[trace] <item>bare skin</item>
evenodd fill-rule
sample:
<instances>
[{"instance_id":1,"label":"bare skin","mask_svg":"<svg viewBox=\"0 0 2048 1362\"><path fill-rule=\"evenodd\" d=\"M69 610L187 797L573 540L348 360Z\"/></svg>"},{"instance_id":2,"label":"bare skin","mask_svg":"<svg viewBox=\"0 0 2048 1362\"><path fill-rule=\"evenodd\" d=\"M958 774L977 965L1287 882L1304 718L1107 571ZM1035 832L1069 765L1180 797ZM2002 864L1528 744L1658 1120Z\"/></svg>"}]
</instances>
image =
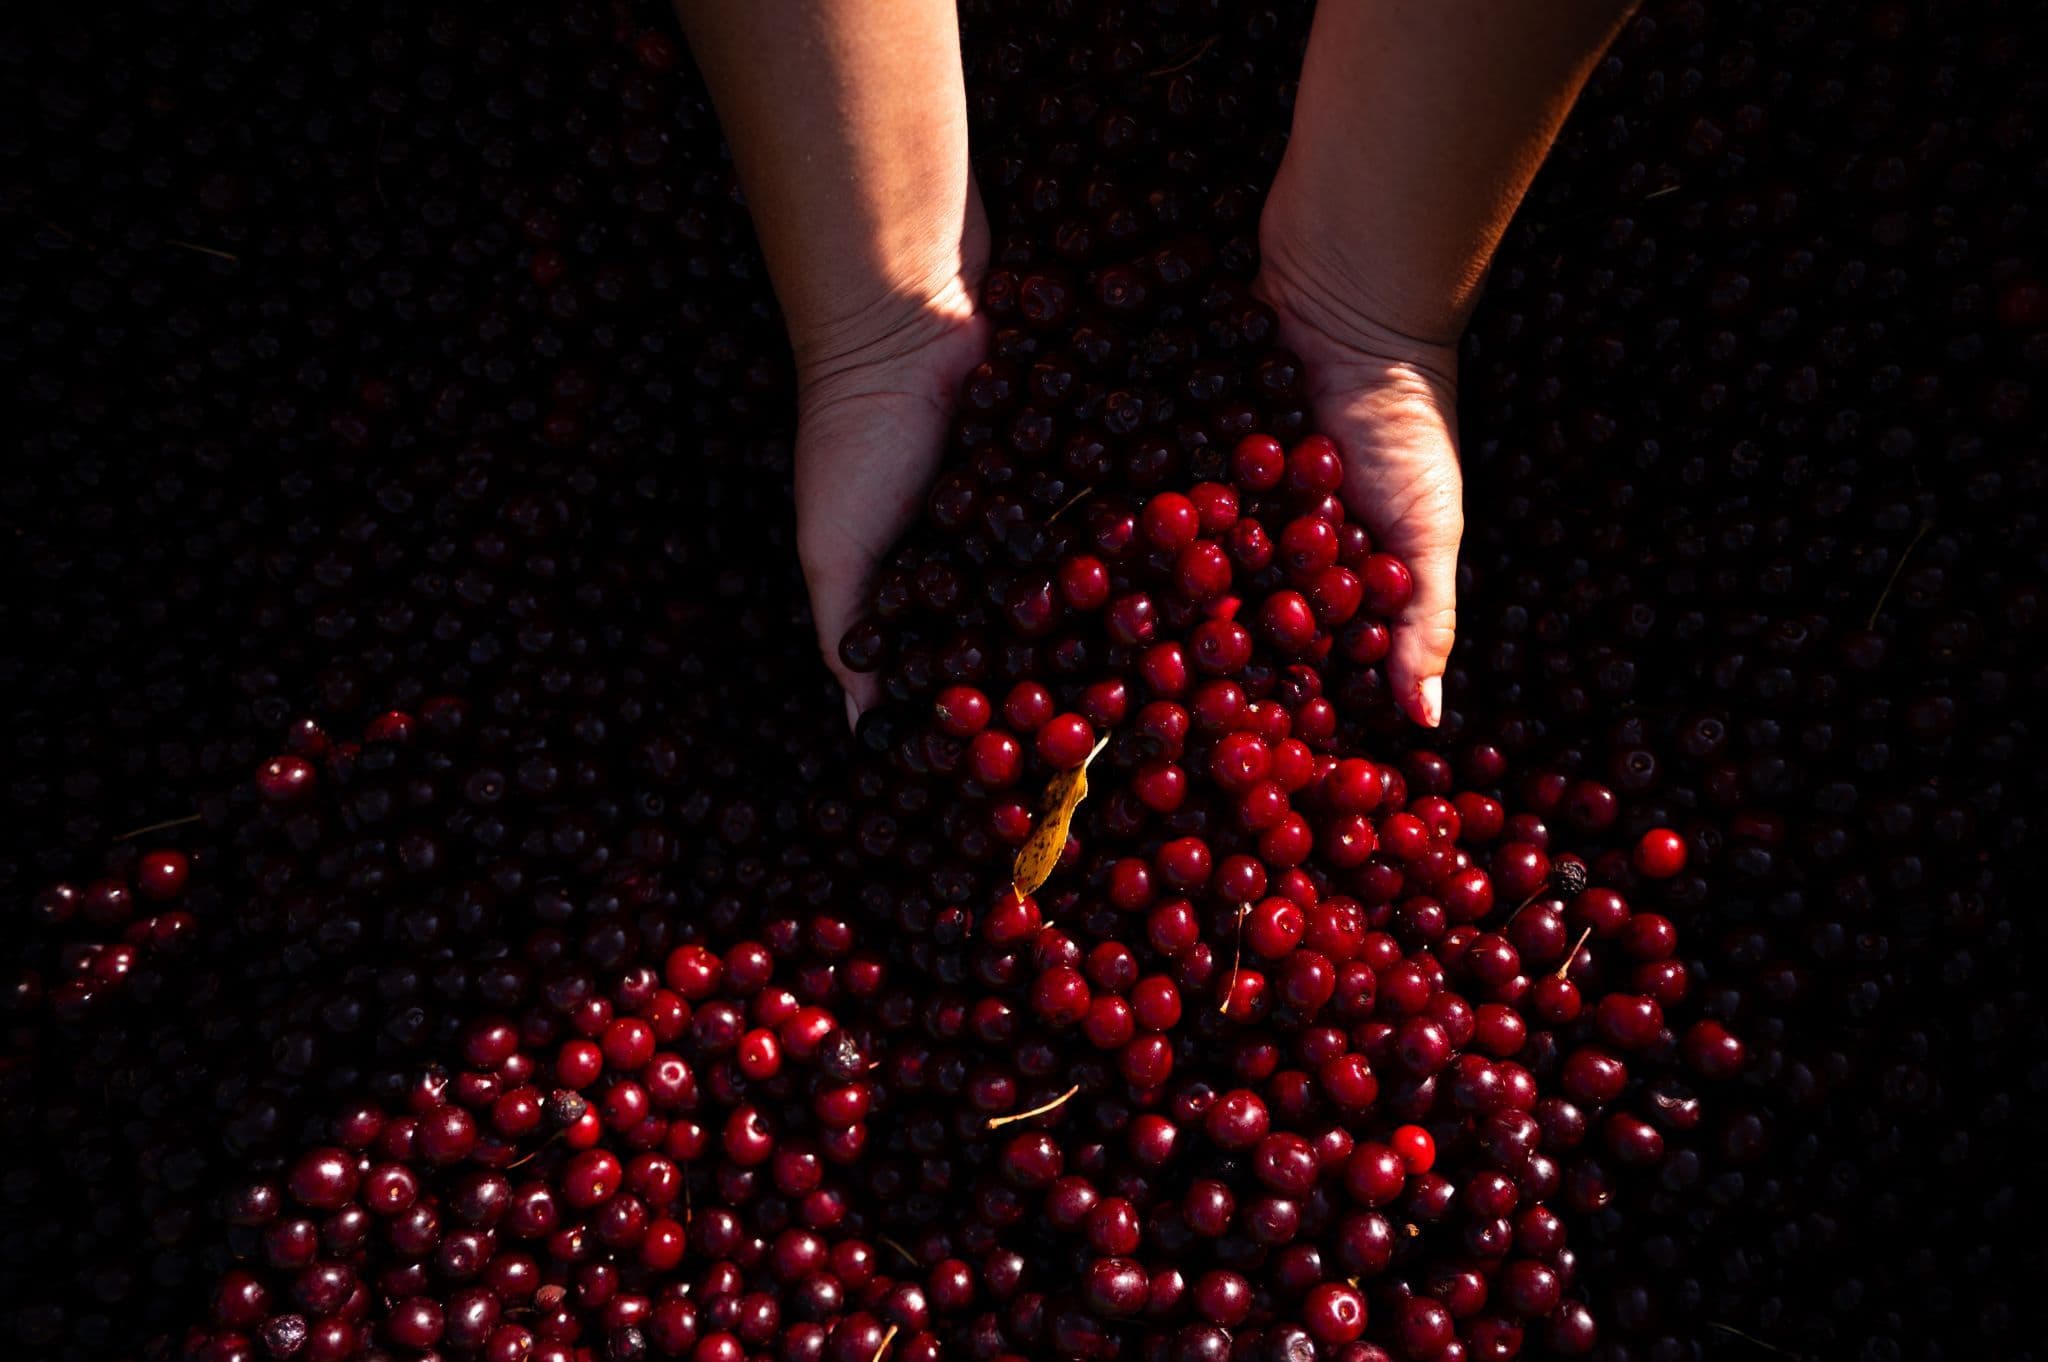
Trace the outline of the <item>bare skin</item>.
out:
<instances>
[{"instance_id":1,"label":"bare skin","mask_svg":"<svg viewBox=\"0 0 2048 1362\"><path fill-rule=\"evenodd\" d=\"M1499 241L1586 79L1632 7L1618 0L1504 6L1489 0L1323 0L1317 8L1295 108L1291 139L1261 221L1262 266L1254 291L1278 313L1280 339L1305 360L1317 424L1345 453L1347 507L1414 573L1415 595L1395 628L1387 676L1397 701L1415 722L1434 727L1442 718L1442 679L1455 634L1457 553L1464 526L1455 408L1457 345Z\"/></svg>"},{"instance_id":2,"label":"bare skin","mask_svg":"<svg viewBox=\"0 0 2048 1362\"><path fill-rule=\"evenodd\" d=\"M966 372L984 357L988 331L975 306L989 251L987 225L968 165L965 95L955 9L950 0L678 0L678 14L720 115L791 338L800 397L794 461L799 547L823 657L846 691L849 719L880 697L876 679L844 668L836 643L860 616L877 567L918 512L941 457L949 407Z\"/></svg>"},{"instance_id":3,"label":"bare skin","mask_svg":"<svg viewBox=\"0 0 2048 1362\"><path fill-rule=\"evenodd\" d=\"M1322 0L1311 33L1289 146L1261 223L1262 270L1254 289L1278 313L1281 338L1306 360L1317 423L1344 451L1347 502L1385 548L1410 563L1417 591L1395 630L1388 677L1405 713L1431 727L1442 719L1442 678L1455 632L1455 567L1463 520L1455 424L1456 346L1502 233L1589 73L1629 11L1627 0L1501 6L1496 0ZM879 697L875 680L842 667L836 643L861 612L879 563L915 516L939 462L949 409L961 378L983 355L988 329L975 307L989 252L987 224L968 168L964 87L954 6L927 0L677 0L686 33L720 113L792 339L800 391L795 474L800 552L824 658L846 690L849 719Z\"/></svg>"}]
</instances>

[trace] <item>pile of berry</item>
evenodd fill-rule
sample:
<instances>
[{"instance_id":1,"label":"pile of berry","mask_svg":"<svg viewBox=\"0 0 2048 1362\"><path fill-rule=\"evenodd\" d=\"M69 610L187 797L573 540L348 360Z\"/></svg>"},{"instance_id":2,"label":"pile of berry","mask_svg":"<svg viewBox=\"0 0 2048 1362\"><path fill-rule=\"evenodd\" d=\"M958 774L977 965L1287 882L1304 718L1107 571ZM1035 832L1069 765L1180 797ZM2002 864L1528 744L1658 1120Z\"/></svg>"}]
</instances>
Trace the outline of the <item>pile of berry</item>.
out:
<instances>
[{"instance_id":1,"label":"pile of berry","mask_svg":"<svg viewBox=\"0 0 2048 1362\"><path fill-rule=\"evenodd\" d=\"M0 1294L22 1356L252 1358L1434 1358L2033 1355L2012 1237L2037 1189L2042 1027L2026 975L2037 930L2012 904L2042 798L2038 381L2048 346L2039 257L2034 10L1650 5L1609 57L1505 248L1462 359L1469 518L1461 640L1439 734L1403 730L1377 669L1406 577L1339 508L1337 464L1246 286L1307 12L1301 7L968 5L964 17L977 169L996 233L992 354L965 384L945 476L846 651L891 697L850 736L810 646L789 528L787 358L713 119L659 6L599 3L524 14L165 4L136 15L7 18L1 184L16 268L0 307L23 456L0 485L17 594L7 606L9 1005L1 1095Z\"/></svg>"}]
</instances>

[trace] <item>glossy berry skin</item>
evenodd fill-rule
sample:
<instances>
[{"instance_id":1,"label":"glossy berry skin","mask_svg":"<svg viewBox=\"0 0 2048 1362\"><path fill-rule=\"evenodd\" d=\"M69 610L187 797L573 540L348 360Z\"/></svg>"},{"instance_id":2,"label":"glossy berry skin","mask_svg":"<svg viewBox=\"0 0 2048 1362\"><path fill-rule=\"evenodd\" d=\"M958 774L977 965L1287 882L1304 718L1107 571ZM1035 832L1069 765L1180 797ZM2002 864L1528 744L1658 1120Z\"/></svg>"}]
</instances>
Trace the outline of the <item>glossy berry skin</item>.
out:
<instances>
[{"instance_id":1,"label":"glossy berry skin","mask_svg":"<svg viewBox=\"0 0 2048 1362\"><path fill-rule=\"evenodd\" d=\"M1016 783L1023 773L1023 751L1015 738L1005 732L990 730L975 735L968 748L967 768L976 780L988 789L1002 789Z\"/></svg>"},{"instance_id":2,"label":"glossy berry skin","mask_svg":"<svg viewBox=\"0 0 2048 1362\"><path fill-rule=\"evenodd\" d=\"M1391 1146L1407 1172L1412 1175L1429 1171L1435 1162L1436 1151L1435 1142L1427 1130L1415 1125L1404 1125L1397 1128L1390 1137Z\"/></svg>"},{"instance_id":3,"label":"glossy berry skin","mask_svg":"<svg viewBox=\"0 0 2048 1362\"><path fill-rule=\"evenodd\" d=\"M934 712L937 723L942 730L956 737L969 738L986 728L992 717L992 708L985 694L972 686L952 686L941 692L935 703Z\"/></svg>"},{"instance_id":4,"label":"glossy berry skin","mask_svg":"<svg viewBox=\"0 0 2048 1362\"><path fill-rule=\"evenodd\" d=\"M1364 1333L1369 1318L1365 1298L1356 1287L1344 1282L1323 1282L1311 1289L1302 1306L1302 1322L1317 1342L1327 1347L1336 1347L1353 1342Z\"/></svg>"},{"instance_id":5,"label":"glossy berry skin","mask_svg":"<svg viewBox=\"0 0 2048 1362\"><path fill-rule=\"evenodd\" d=\"M1670 828L1653 828L1643 834L1634 847L1631 859L1636 871L1646 878L1658 880L1669 879L1684 871L1687 860L1687 849L1684 839Z\"/></svg>"},{"instance_id":6,"label":"glossy berry skin","mask_svg":"<svg viewBox=\"0 0 2048 1362\"><path fill-rule=\"evenodd\" d=\"M1222 1095L1210 1108L1205 1120L1205 1129L1211 1141L1225 1150L1248 1150L1264 1137L1270 1125L1266 1104L1254 1093L1245 1089L1234 1089Z\"/></svg>"},{"instance_id":7,"label":"glossy berry skin","mask_svg":"<svg viewBox=\"0 0 2048 1362\"><path fill-rule=\"evenodd\" d=\"M358 1183L355 1159L345 1151L329 1148L310 1151L295 1162L289 1173L288 1184L293 1198L303 1205L313 1209L333 1211L345 1206L354 1196Z\"/></svg>"},{"instance_id":8,"label":"glossy berry skin","mask_svg":"<svg viewBox=\"0 0 2048 1362\"><path fill-rule=\"evenodd\" d=\"M1038 729L1034 737L1035 748L1041 760L1057 771L1078 768L1086 760L1095 741L1095 733L1086 719L1077 714L1062 714L1054 717Z\"/></svg>"},{"instance_id":9,"label":"glossy berry skin","mask_svg":"<svg viewBox=\"0 0 2048 1362\"><path fill-rule=\"evenodd\" d=\"M287 803L301 799L311 791L317 779L311 763L296 755L274 757L258 771L256 778L257 789L263 798L273 803Z\"/></svg>"},{"instance_id":10,"label":"glossy berry skin","mask_svg":"<svg viewBox=\"0 0 2048 1362\"><path fill-rule=\"evenodd\" d=\"M189 878L190 860L183 852L165 849L146 852L136 865L135 876L136 889L142 896L156 902L168 902L176 899L183 893Z\"/></svg>"},{"instance_id":11,"label":"glossy berry skin","mask_svg":"<svg viewBox=\"0 0 2048 1362\"><path fill-rule=\"evenodd\" d=\"M1395 617L1412 599L1414 589L1412 577L1406 565L1390 555L1374 553L1359 566L1357 573L1365 609L1376 616Z\"/></svg>"}]
</instances>

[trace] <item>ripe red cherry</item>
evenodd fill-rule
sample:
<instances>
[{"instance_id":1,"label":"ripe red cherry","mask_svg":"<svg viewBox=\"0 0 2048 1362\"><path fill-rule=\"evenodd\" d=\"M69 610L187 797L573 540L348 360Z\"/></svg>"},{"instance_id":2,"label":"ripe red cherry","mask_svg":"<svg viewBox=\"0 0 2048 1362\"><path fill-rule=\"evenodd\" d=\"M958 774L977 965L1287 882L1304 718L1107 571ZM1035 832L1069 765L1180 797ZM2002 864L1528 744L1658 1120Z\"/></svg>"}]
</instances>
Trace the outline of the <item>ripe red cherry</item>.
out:
<instances>
[{"instance_id":1,"label":"ripe red cherry","mask_svg":"<svg viewBox=\"0 0 2048 1362\"><path fill-rule=\"evenodd\" d=\"M1688 1064L1704 1077L1711 1079L1728 1079L1740 1074L1746 1057L1742 1042L1721 1023L1711 1020L1700 1020L1689 1027L1682 1041L1682 1050Z\"/></svg>"},{"instance_id":2,"label":"ripe red cherry","mask_svg":"<svg viewBox=\"0 0 2048 1362\"><path fill-rule=\"evenodd\" d=\"M1344 1181L1347 1192L1359 1204L1369 1207L1384 1206L1399 1196L1407 1177L1405 1166L1396 1152L1384 1143L1366 1142L1357 1146L1345 1166Z\"/></svg>"},{"instance_id":3,"label":"ripe red cherry","mask_svg":"<svg viewBox=\"0 0 2048 1362\"><path fill-rule=\"evenodd\" d=\"M1198 889L1208 881L1212 870L1211 854L1207 843L1196 837L1184 837L1169 842L1162 846L1155 860L1161 878L1171 889L1184 892Z\"/></svg>"},{"instance_id":4,"label":"ripe red cherry","mask_svg":"<svg viewBox=\"0 0 2048 1362\"><path fill-rule=\"evenodd\" d=\"M986 694L975 688L965 685L948 687L941 692L935 704L935 719L942 731L957 737L970 737L986 728L992 716L992 708Z\"/></svg>"},{"instance_id":5,"label":"ripe red cherry","mask_svg":"<svg viewBox=\"0 0 2048 1362\"><path fill-rule=\"evenodd\" d=\"M1143 592L1132 592L1117 598L1110 604L1106 621L1108 631L1113 641L1126 646L1138 646L1152 642L1158 625L1158 610L1151 598Z\"/></svg>"},{"instance_id":6,"label":"ripe red cherry","mask_svg":"<svg viewBox=\"0 0 2048 1362\"><path fill-rule=\"evenodd\" d=\"M973 778L987 789L1001 789L1013 784L1021 777L1023 769L1023 751L1017 740L1006 731L988 730L976 734L969 745L966 765Z\"/></svg>"},{"instance_id":7,"label":"ripe red cherry","mask_svg":"<svg viewBox=\"0 0 2048 1362\"><path fill-rule=\"evenodd\" d=\"M1391 618L1405 608L1413 597L1413 580L1408 568L1398 559L1386 554L1376 553L1367 557L1359 566L1357 572L1363 595L1363 607L1376 615Z\"/></svg>"},{"instance_id":8,"label":"ripe red cherry","mask_svg":"<svg viewBox=\"0 0 2048 1362\"><path fill-rule=\"evenodd\" d=\"M1281 443L1269 435L1254 434L1244 436L1233 449L1232 476L1239 485L1251 491L1266 491L1278 486L1287 469L1287 458Z\"/></svg>"},{"instance_id":9,"label":"ripe red cherry","mask_svg":"<svg viewBox=\"0 0 2048 1362\"><path fill-rule=\"evenodd\" d=\"M1302 1324L1319 1344L1333 1348L1351 1343L1362 1336L1367 1322L1367 1309L1364 1297L1356 1288L1344 1282L1323 1282L1311 1289L1303 1305Z\"/></svg>"},{"instance_id":10,"label":"ripe red cherry","mask_svg":"<svg viewBox=\"0 0 2048 1362\"><path fill-rule=\"evenodd\" d=\"M1240 511L1237 493L1227 484L1212 481L1197 484L1189 490L1188 495L1197 508L1200 518L1201 532L1206 535L1214 535L1229 531L1237 522Z\"/></svg>"},{"instance_id":11,"label":"ripe red cherry","mask_svg":"<svg viewBox=\"0 0 2048 1362\"><path fill-rule=\"evenodd\" d=\"M1144 1305L1148 1294L1149 1278L1144 1268L1129 1258L1110 1257L1094 1259L1089 1265L1083 1281L1083 1300L1093 1312L1107 1316L1124 1316L1137 1313Z\"/></svg>"},{"instance_id":12,"label":"ripe red cherry","mask_svg":"<svg viewBox=\"0 0 2048 1362\"><path fill-rule=\"evenodd\" d=\"M1087 720L1078 714L1064 713L1055 716L1038 729L1034 741L1038 756L1050 766L1059 770L1069 770L1080 766L1086 759L1095 741L1095 733Z\"/></svg>"},{"instance_id":13,"label":"ripe red cherry","mask_svg":"<svg viewBox=\"0 0 2048 1362\"><path fill-rule=\"evenodd\" d=\"M296 800L310 791L315 779L314 767L302 757L287 755L273 758L259 769L256 779L257 788L262 797L272 802L281 803Z\"/></svg>"},{"instance_id":14,"label":"ripe red cherry","mask_svg":"<svg viewBox=\"0 0 2048 1362\"><path fill-rule=\"evenodd\" d=\"M1684 839L1672 829L1659 827L1645 832L1635 845L1631 860L1637 873L1651 879L1667 879L1676 876L1684 869L1687 862L1687 848Z\"/></svg>"},{"instance_id":15,"label":"ripe red cherry","mask_svg":"<svg viewBox=\"0 0 2048 1362\"><path fill-rule=\"evenodd\" d=\"M1344 472L1342 461L1334 442L1324 435L1309 435L1288 454L1286 478L1290 490L1319 495L1334 492L1342 483Z\"/></svg>"},{"instance_id":16,"label":"ripe red cherry","mask_svg":"<svg viewBox=\"0 0 2048 1362\"><path fill-rule=\"evenodd\" d=\"M1392 1147L1409 1174L1417 1174L1429 1171L1433 1165L1435 1157L1435 1146L1433 1138L1427 1130L1417 1125L1407 1124L1396 1128L1391 1137Z\"/></svg>"},{"instance_id":17,"label":"ripe red cherry","mask_svg":"<svg viewBox=\"0 0 2048 1362\"><path fill-rule=\"evenodd\" d=\"M1272 896L1263 900L1251 910L1244 924L1245 945L1264 959L1277 959L1289 953L1300 943L1307 927L1307 917L1301 906L1288 897Z\"/></svg>"},{"instance_id":18,"label":"ripe red cherry","mask_svg":"<svg viewBox=\"0 0 2048 1362\"><path fill-rule=\"evenodd\" d=\"M1130 711L1130 688L1113 676L1095 683L1081 693L1081 716L1100 729L1114 729ZM1162 657L1176 660L1180 654L1180 643L1162 643L1147 653L1147 657ZM1180 668L1182 684L1186 684L1187 668ZM1147 684L1151 684L1151 672L1147 672ZM1171 686L1165 686L1160 692L1171 690Z\"/></svg>"},{"instance_id":19,"label":"ripe red cherry","mask_svg":"<svg viewBox=\"0 0 2048 1362\"><path fill-rule=\"evenodd\" d=\"M607 1066L615 1071L637 1070L653 1059L656 1042L653 1030L644 1020L633 1017L615 1019L607 1025L602 1036L601 1046Z\"/></svg>"},{"instance_id":20,"label":"ripe red cherry","mask_svg":"<svg viewBox=\"0 0 2048 1362\"><path fill-rule=\"evenodd\" d=\"M1329 567L1318 573L1309 583L1307 594L1320 625L1333 629L1345 624L1355 616L1363 602L1363 587L1359 578L1347 568Z\"/></svg>"},{"instance_id":21,"label":"ripe red cherry","mask_svg":"<svg viewBox=\"0 0 2048 1362\"><path fill-rule=\"evenodd\" d=\"M1252 639L1250 633L1233 619L1208 619L1196 626L1189 638L1189 654L1197 670L1212 676L1225 676L1237 674L1251 661Z\"/></svg>"},{"instance_id":22,"label":"ripe red cherry","mask_svg":"<svg viewBox=\"0 0 2048 1362\"><path fill-rule=\"evenodd\" d=\"M1190 601L1204 602L1215 599L1228 591L1232 583L1232 570L1229 556L1215 543L1204 541L1191 544L1181 550L1175 564L1175 585L1180 594Z\"/></svg>"},{"instance_id":23,"label":"ripe red cherry","mask_svg":"<svg viewBox=\"0 0 2048 1362\"><path fill-rule=\"evenodd\" d=\"M1156 547L1170 551L1177 551L1191 544L1200 532L1200 516L1194 504L1185 496L1176 492L1161 492L1148 501L1141 515L1140 528L1145 537Z\"/></svg>"},{"instance_id":24,"label":"ripe red cherry","mask_svg":"<svg viewBox=\"0 0 2048 1362\"><path fill-rule=\"evenodd\" d=\"M1204 1118L1204 1127L1209 1139L1223 1149L1236 1151L1251 1149L1266 1135L1269 1127L1269 1114L1264 1101L1254 1092L1241 1088L1228 1091L1212 1104Z\"/></svg>"},{"instance_id":25,"label":"ripe red cherry","mask_svg":"<svg viewBox=\"0 0 2048 1362\"><path fill-rule=\"evenodd\" d=\"M1281 531L1278 552L1291 580L1299 584L1313 580L1318 574L1336 563L1339 551L1337 529L1321 517L1301 516L1290 521Z\"/></svg>"},{"instance_id":26,"label":"ripe red cherry","mask_svg":"<svg viewBox=\"0 0 2048 1362\"><path fill-rule=\"evenodd\" d=\"M182 893L188 880L190 862L182 851L162 849L146 853L138 862L135 872L136 888L143 897L160 902L172 900Z\"/></svg>"},{"instance_id":27,"label":"ripe red cherry","mask_svg":"<svg viewBox=\"0 0 2048 1362\"><path fill-rule=\"evenodd\" d=\"M288 1186L294 1199L304 1206L322 1210L337 1210L349 1203L355 1194L358 1183L356 1159L346 1151L332 1148L319 1148L306 1153L290 1168Z\"/></svg>"},{"instance_id":28,"label":"ripe red cherry","mask_svg":"<svg viewBox=\"0 0 2048 1362\"><path fill-rule=\"evenodd\" d=\"M1024 681L1014 685L1004 699L1003 712L1005 722L1018 733L1031 733L1052 718L1056 710L1055 699L1046 687L1034 681Z\"/></svg>"},{"instance_id":29,"label":"ripe red cherry","mask_svg":"<svg viewBox=\"0 0 2048 1362\"><path fill-rule=\"evenodd\" d=\"M763 1028L758 1028L743 1035L735 1053L735 1062L746 1077L758 1081L773 1077L781 1069L781 1044L774 1032Z\"/></svg>"},{"instance_id":30,"label":"ripe red cherry","mask_svg":"<svg viewBox=\"0 0 2048 1362\"><path fill-rule=\"evenodd\" d=\"M1139 767L1133 776L1132 791L1148 809L1160 813L1171 813L1182 806L1189 791L1185 771L1171 761L1154 760Z\"/></svg>"},{"instance_id":31,"label":"ripe red cherry","mask_svg":"<svg viewBox=\"0 0 2048 1362\"><path fill-rule=\"evenodd\" d=\"M1315 613L1305 597L1295 591L1278 591L1269 596L1261 606L1260 623L1263 633L1278 648L1287 654L1298 654L1306 650L1315 639L1317 628Z\"/></svg>"},{"instance_id":32,"label":"ripe red cherry","mask_svg":"<svg viewBox=\"0 0 2048 1362\"><path fill-rule=\"evenodd\" d=\"M1059 586L1062 597L1070 608L1080 611L1097 610L1108 601L1111 590L1111 578L1107 566L1098 558L1084 553L1068 558L1060 567Z\"/></svg>"}]
</instances>

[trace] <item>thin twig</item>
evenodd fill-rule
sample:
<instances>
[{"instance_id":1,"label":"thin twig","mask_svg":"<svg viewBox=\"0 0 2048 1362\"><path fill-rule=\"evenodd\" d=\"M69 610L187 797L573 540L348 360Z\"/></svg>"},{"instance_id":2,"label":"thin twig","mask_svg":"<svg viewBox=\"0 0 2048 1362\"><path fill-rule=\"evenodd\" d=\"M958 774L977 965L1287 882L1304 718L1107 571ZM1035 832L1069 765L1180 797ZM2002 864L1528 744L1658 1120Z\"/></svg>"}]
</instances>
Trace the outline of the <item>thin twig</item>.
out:
<instances>
[{"instance_id":1,"label":"thin twig","mask_svg":"<svg viewBox=\"0 0 2048 1362\"><path fill-rule=\"evenodd\" d=\"M239 257L231 253L180 239L166 239L165 244L174 247L191 251L235 263L239 263Z\"/></svg>"},{"instance_id":2,"label":"thin twig","mask_svg":"<svg viewBox=\"0 0 2048 1362\"><path fill-rule=\"evenodd\" d=\"M150 833L195 823L202 821L202 814L195 813L190 815L151 824L122 833L111 839L117 842L124 841Z\"/></svg>"},{"instance_id":3,"label":"thin twig","mask_svg":"<svg viewBox=\"0 0 2048 1362\"><path fill-rule=\"evenodd\" d=\"M1045 525L1048 527L1056 521L1068 511L1078 504L1094 491L1093 486L1085 486L1074 493L1064 502L1047 518Z\"/></svg>"},{"instance_id":4,"label":"thin twig","mask_svg":"<svg viewBox=\"0 0 2048 1362\"><path fill-rule=\"evenodd\" d=\"M1755 1337L1731 1326L1717 1322L1708 1322L1705 1327L1729 1334L1772 1353L1797 1360L1802 1359L1804 1355Z\"/></svg>"},{"instance_id":5,"label":"thin twig","mask_svg":"<svg viewBox=\"0 0 2048 1362\"><path fill-rule=\"evenodd\" d=\"M1877 619L1911 555L1933 526L1931 521L1923 521L1901 555L1871 611L1866 621L1866 630L1873 629Z\"/></svg>"},{"instance_id":6,"label":"thin twig","mask_svg":"<svg viewBox=\"0 0 2048 1362\"><path fill-rule=\"evenodd\" d=\"M1240 974L1242 958L1244 924L1250 910L1250 904L1241 904L1238 910L1236 925L1236 942L1232 972L1218 1009L1219 1013L1227 1014Z\"/></svg>"},{"instance_id":7,"label":"thin twig","mask_svg":"<svg viewBox=\"0 0 2048 1362\"><path fill-rule=\"evenodd\" d=\"M98 248L94 243L48 219L39 219L42 225L63 239L87 250L96 252Z\"/></svg>"},{"instance_id":8,"label":"thin twig","mask_svg":"<svg viewBox=\"0 0 2048 1362\"><path fill-rule=\"evenodd\" d=\"M1193 65L1209 52L1218 42L1220 35L1211 33L1196 49L1192 54L1174 65L1146 72L1147 78L1154 78L1176 73Z\"/></svg>"},{"instance_id":9,"label":"thin twig","mask_svg":"<svg viewBox=\"0 0 2048 1362\"><path fill-rule=\"evenodd\" d=\"M871 1362L880 1362L899 1331L899 1326L891 1324L874 1353Z\"/></svg>"},{"instance_id":10,"label":"thin twig","mask_svg":"<svg viewBox=\"0 0 2048 1362\"><path fill-rule=\"evenodd\" d=\"M1584 928L1565 959L1556 972L1556 977L1561 980L1566 979L1569 969L1593 929L1589 926Z\"/></svg>"},{"instance_id":11,"label":"thin twig","mask_svg":"<svg viewBox=\"0 0 2048 1362\"><path fill-rule=\"evenodd\" d=\"M897 1241L887 1236L878 1236L878 1241L898 1254L909 1264L914 1268L920 1266L918 1259Z\"/></svg>"},{"instance_id":12,"label":"thin twig","mask_svg":"<svg viewBox=\"0 0 2048 1362\"><path fill-rule=\"evenodd\" d=\"M998 1117L992 1117L987 1120L987 1129L994 1130L1011 1123L1027 1120L1053 1111L1075 1096L1080 1090L1080 1085L1076 1084L1057 1097L1027 1110Z\"/></svg>"}]
</instances>

